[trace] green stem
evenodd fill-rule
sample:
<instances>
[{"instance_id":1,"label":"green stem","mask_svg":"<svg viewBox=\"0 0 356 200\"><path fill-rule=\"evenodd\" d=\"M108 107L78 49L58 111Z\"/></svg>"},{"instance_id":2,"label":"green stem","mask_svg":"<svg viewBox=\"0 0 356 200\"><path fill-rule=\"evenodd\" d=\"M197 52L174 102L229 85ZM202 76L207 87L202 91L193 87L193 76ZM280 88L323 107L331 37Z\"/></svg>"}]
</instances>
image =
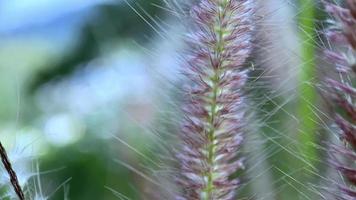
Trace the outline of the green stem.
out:
<instances>
[{"instance_id":1,"label":"green stem","mask_svg":"<svg viewBox=\"0 0 356 200\"><path fill-rule=\"evenodd\" d=\"M297 117L300 121L299 126L299 139L301 154L309 166L315 165L314 161L317 155L317 151L314 144L315 142L317 126L317 119L318 119L313 110L313 106L317 104L317 93L313 82L317 76L315 66L315 49L314 40L315 26L314 21L315 13L314 0L300 0L301 12L299 17L300 39L302 41L301 52L301 58L302 62L299 77L299 82L300 84L298 89L299 95L297 110Z\"/></svg>"},{"instance_id":2,"label":"green stem","mask_svg":"<svg viewBox=\"0 0 356 200\"><path fill-rule=\"evenodd\" d=\"M210 130L208 136L209 140L208 153L208 164L210 168L210 170L208 173L208 181L206 191L206 199L208 200L212 199L212 194L214 189L213 180L213 171L215 155L215 146L214 142L215 136L215 129L214 124L215 120L215 116L217 104L218 82L218 73L216 69L215 74L213 80L213 92L211 100L211 105L210 109L211 115L209 121Z\"/></svg>"},{"instance_id":3,"label":"green stem","mask_svg":"<svg viewBox=\"0 0 356 200\"><path fill-rule=\"evenodd\" d=\"M214 171L213 173L215 154L216 154L214 141L215 139L215 117L217 106L217 100L219 88L220 70L218 69L222 66L221 56L220 56L224 49L224 45L223 38L224 31L222 28L221 21L222 15L221 11L225 8L227 1L223 1L221 5L221 9L219 10L218 17L218 28L215 30L218 36L218 38L215 51L216 55L215 55L218 60L220 60L220 66L216 69L214 69L214 73L211 78L212 84L212 95L210 101L211 101L210 110L211 114L209 120L209 124L210 128L208 136L209 141L208 152L208 164L210 169L207 175L207 188L205 189L206 195L206 200L211 200L213 196L214 186Z\"/></svg>"}]
</instances>

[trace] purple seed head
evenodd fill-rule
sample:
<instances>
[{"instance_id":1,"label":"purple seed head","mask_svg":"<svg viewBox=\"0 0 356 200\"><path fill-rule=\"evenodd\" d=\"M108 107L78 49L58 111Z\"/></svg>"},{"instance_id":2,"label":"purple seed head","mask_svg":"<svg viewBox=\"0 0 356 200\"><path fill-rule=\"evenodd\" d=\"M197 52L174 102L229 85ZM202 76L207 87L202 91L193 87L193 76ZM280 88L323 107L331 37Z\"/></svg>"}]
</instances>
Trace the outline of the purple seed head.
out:
<instances>
[{"instance_id":1,"label":"purple seed head","mask_svg":"<svg viewBox=\"0 0 356 200\"><path fill-rule=\"evenodd\" d=\"M332 145L329 149L329 153L331 156L331 163L343 176L347 182L346 186L342 185L339 185L340 193L337 199L350 200L356 198L356 192L355 188L356 184L356 113L356 90L354 86L355 81L356 49L356 0L347 0L346 9L337 5L325 2L325 10L335 18L335 22L325 34L330 41L337 46L336 50L325 50L325 56L335 66L335 70L340 74L340 80L335 80L330 78L326 80L326 85L328 89L328 96L334 111L333 116L334 121L338 128L339 137L344 145Z\"/></svg>"},{"instance_id":2,"label":"purple seed head","mask_svg":"<svg viewBox=\"0 0 356 200\"><path fill-rule=\"evenodd\" d=\"M247 76L247 71L243 70L243 66L251 51L251 34L253 30L252 20L254 4L252 0L201 0L199 4L193 7L190 15L194 25L194 30L188 36L188 52L185 56L186 62L182 69L183 73L189 81L185 86L185 101L182 109L184 115L180 130L181 145L176 155L177 160L180 164L179 174L177 178L177 182L181 189L181 193L177 195L177 199L187 199L191 200L200 199L211 200L215 199L224 200L235 198L235 190L240 184L239 180L230 176L238 170L244 168L242 159L238 153L244 138L243 134L244 130L243 91Z\"/></svg>"}]
</instances>

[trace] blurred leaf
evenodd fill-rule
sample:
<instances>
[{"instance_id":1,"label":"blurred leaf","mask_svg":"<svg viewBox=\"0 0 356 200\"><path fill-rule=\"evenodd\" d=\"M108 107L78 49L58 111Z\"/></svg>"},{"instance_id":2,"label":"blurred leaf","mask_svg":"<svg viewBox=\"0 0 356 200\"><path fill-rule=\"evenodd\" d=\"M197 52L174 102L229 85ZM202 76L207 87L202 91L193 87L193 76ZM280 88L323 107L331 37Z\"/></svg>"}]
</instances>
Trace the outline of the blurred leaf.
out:
<instances>
[{"instance_id":1,"label":"blurred leaf","mask_svg":"<svg viewBox=\"0 0 356 200\"><path fill-rule=\"evenodd\" d=\"M149 38L153 31L149 24L143 20L139 15L126 4L123 3L118 5L107 5L98 7L97 12L97 16L87 25L83 28L81 36L79 38L80 40L74 49L69 49L60 62L56 63L48 63L44 70L39 73L35 76L33 81L30 85L30 90L32 91L51 80L65 76L71 73L76 69L80 67L100 54L99 50L101 46L114 41L117 42L118 39L130 38L137 41L144 42ZM133 6L148 21L153 24L147 15L154 17L159 16L162 10L152 4L160 4L162 0L136 0Z\"/></svg>"}]
</instances>

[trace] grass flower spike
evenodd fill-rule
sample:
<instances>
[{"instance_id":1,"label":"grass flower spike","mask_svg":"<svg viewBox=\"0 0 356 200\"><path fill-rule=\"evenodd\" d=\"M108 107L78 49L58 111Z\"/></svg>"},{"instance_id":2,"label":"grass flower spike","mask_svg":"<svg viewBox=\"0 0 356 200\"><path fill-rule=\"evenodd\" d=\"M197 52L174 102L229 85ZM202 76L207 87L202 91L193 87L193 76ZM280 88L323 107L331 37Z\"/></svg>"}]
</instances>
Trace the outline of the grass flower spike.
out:
<instances>
[{"instance_id":1,"label":"grass flower spike","mask_svg":"<svg viewBox=\"0 0 356 200\"><path fill-rule=\"evenodd\" d=\"M328 38L332 43L337 45L336 50L326 50L325 53L326 57L334 64L337 71L340 75L340 80L335 80L331 78L327 79L326 84L329 89L330 98L333 103L335 112L333 116L335 123L338 127L340 137L344 145L332 145L330 149L330 153L332 157L332 163L343 176L347 182L346 186L342 185L339 186L341 193L337 199L350 200L356 198L356 131L355 127L356 117L356 104L355 106L356 89L353 84L355 83L356 61L356 0L346 0L347 9L333 4L325 3L326 11L330 13L336 20L326 34Z\"/></svg>"},{"instance_id":2,"label":"grass flower spike","mask_svg":"<svg viewBox=\"0 0 356 200\"><path fill-rule=\"evenodd\" d=\"M199 4L192 8L191 15L195 28L188 37L189 50L185 57L187 61L182 71L190 81L185 87L185 103L183 107L184 119L181 125L181 135L182 145L177 155L177 159L180 163L180 172L178 178L178 182L182 190L176 199L203 199L210 200L217 199L222 200L235 198L235 190L240 184L238 179L230 177L236 170L243 168L243 160L238 153L243 139L244 110L243 105L243 90L247 77L247 71L242 68L251 51L251 32L253 31L252 20L254 4L252 0L201 0Z\"/></svg>"}]
</instances>

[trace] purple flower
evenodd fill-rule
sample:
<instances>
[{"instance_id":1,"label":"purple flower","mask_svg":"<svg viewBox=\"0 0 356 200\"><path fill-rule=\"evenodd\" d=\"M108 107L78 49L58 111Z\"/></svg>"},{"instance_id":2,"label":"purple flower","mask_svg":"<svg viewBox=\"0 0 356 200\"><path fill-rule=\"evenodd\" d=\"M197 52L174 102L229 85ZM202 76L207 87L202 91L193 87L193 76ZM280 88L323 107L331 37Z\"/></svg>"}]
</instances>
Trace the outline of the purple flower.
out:
<instances>
[{"instance_id":1,"label":"purple flower","mask_svg":"<svg viewBox=\"0 0 356 200\"><path fill-rule=\"evenodd\" d=\"M235 191L241 182L236 178L231 178L232 174L243 167L243 160L238 153L243 141L244 125L244 111L243 107L244 101L243 91L247 76L247 71L242 68L251 51L251 34L253 30L252 20L254 9L254 4L252 0L201 0L199 4L191 9L191 17L195 28L188 37L188 52L185 56L186 62L182 70L188 81L185 86L185 101L182 109L184 114L180 130L181 145L176 155L177 160L180 164L179 174L177 178L177 182L181 189L181 193L177 195L177 199L203 199L210 200L217 199L222 200L235 198Z\"/></svg>"},{"instance_id":2,"label":"purple flower","mask_svg":"<svg viewBox=\"0 0 356 200\"><path fill-rule=\"evenodd\" d=\"M329 153L331 156L331 163L343 176L348 184L339 186L340 192L337 197L337 199L347 200L356 199L356 192L355 188L356 184L356 123L356 106L355 104L356 90L354 86L356 66L356 0L347 0L347 9L330 3L325 3L325 9L335 18L335 22L333 24L325 34L332 43L336 45L336 50L325 50L325 56L335 66L335 70L340 74L340 80L335 80L330 78L326 80L326 85L328 89L328 93L329 99L332 103L334 109L333 116L334 121L338 128L338 133L340 138L344 145L332 145L329 149Z\"/></svg>"}]
</instances>

